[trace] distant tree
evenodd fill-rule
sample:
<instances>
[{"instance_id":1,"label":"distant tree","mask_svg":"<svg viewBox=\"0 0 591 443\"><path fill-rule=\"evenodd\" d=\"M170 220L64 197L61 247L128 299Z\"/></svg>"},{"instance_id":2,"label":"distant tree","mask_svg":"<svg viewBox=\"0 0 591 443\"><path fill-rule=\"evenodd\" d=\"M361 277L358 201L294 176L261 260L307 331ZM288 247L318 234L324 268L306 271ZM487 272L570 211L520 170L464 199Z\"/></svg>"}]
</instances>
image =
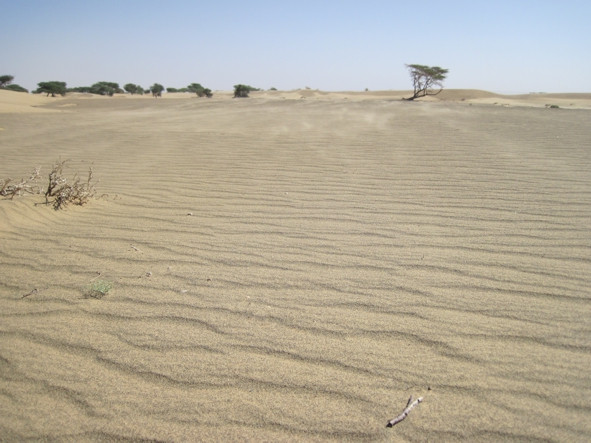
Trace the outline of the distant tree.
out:
<instances>
[{"instance_id":1,"label":"distant tree","mask_svg":"<svg viewBox=\"0 0 591 443\"><path fill-rule=\"evenodd\" d=\"M10 91L21 92L29 92L27 89L17 84L10 84L5 86L1 89L12 90Z\"/></svg>"},{"instance_id":2,"label":"distant tree","mask_svg":"<svg viewBox=\"0 0 591 443\"><path fill-rule=\"evenodd\" d=\"M253 91L259 91L260 89L248 85L238 84L239 85L234 85L234 98L246 98L248 97L250 92Z\"/></svg>"},{"instance_id":3,"label":"distant tree","mask_svg":"<svg viewBox=\"0 0 591 443\"><path fill-rule=\"evenodd\" d=\"M178 92L180 91L176 88L172 87L167 87L166 90L169 93L173 93Z\"/></svg>"},{"instance_id":4,"label":"distant tree","mask_svg":"<svg viewBox=\"0 0 591 443\"><path fill-rule=\"evenodd\" d=\"M0 88L4 88L12 82L14 78L14 76L10 75L4 75L0 76Z\"/></svg>"},{"instance_id":5,"label":"distant tree","mask_svg":"<svg viewBox=\"0 0 591 443\"><path fill-rule=\"evenodd\" d=\"M101 81L103 82L98 82L94 84L90 87L90 92L94 94L103 95L113 96L115 93L119 93L123 92L118 83Z\"/></svg>"},{"instance_id":6,"label":"distant tree","mask_svg":"<svg viewBox=\"0 0 591 443\"><path fill-rule=\"evenodd\" d=\"M46 93L48 97L50 95L55 98L56 94L62 95L62 96L66 94L66 82L52 81L47 82L42 82L38 83L38 88L33 93Z\"/></svg>"},{"instance_id":7,"label":"distant tree","mask_svg":"<svg viewBox=\"0 0 591 443\"><path fill-rule=\"evenodd\" d=\"M186 88L189 92L194 93L199 97L205 97L209 98L213 96L211 89L203 87L201 84L197 83L191 83L191 84L186 87L188 88Z\"/></svg>"},{"instance_id":8,"label":"distant tree","mask_svg":"<svg viewBox=\"0 0 591 443\"><path fill-rule=\"evenodd\" d=\"M443 90L442 82L444 81L449 70L437 66L431 67L423 65L413 64L411 65L406 65L409 70L413 84L414 91L413 96L406 99L407 100L413 100L419 97L430 95L436 95ZM437 87L440 89L436 92L433 92L433 87Z\"/></svg>"},{"instance_id":9,"label":"distant tree","mask_svg":"<svg viewBox=\"0 0 591 443\"><path fill-rule=\"evenodd\" d=\"M67 91L68 92L89 93L91 92L91 87L89 86L83 86L79 87L68 88Z\"/></svg>"},{"instance_id":10,"label":"distant tree","mask_svg":"<svg viewBox=\"0 0 591 443\"><path fill-rule=\"evenodd\" d=\"M142 95L144 91L144 89L139 85L129 83L125 85L124 86L124 90L133 95L138 94Z\"/></svg>"},{"instance_id":11,"label":"distant tree","mask_svg":"<svg viewBox=\"0 0 591 443\"><path fill-rule=\"evenodd\" d=\"M151 86L150 91L154 97L161 97L162 93L163 89L164 91L164 86L160 84L156 83L155 83Z\"/></svg>"}]
</instances>

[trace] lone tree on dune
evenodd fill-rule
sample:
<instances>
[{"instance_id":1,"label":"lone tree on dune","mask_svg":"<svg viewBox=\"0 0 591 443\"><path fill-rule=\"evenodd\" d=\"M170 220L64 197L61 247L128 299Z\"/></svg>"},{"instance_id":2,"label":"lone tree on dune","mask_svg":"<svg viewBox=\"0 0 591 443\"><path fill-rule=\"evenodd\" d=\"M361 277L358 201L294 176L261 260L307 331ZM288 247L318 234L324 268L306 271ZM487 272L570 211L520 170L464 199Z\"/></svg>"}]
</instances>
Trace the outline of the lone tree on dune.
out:
<instances>
[{"instance_id":1,"label":"lone tree on dune","mask_svg":"<svg viewBox=\"0 0 591 443\"><path fill-rule=\"evenodd\" d=\"M410 65L406 65L409 70L413 84L414 92L413 96L406 99L410 101L423 96L439 94L443 89L442 83L446 76L449 70L436 66L432 67L418 64L412 64ZM440 89L435 92L433 92L433 87L437 87Z\"/></svg>"},{"instance_id":2,"label":"lone tree on dune","mask_svg":"<svg viewBox=\"0 0 591 443\"><path fill-rule=\"evenodd\" d=\"M54 97L58 94L64 96L66 93L66 83L57 81L51 81L47 82L42 82L38 83L38 89L33 93L47 93L47 96L52 95L50 96Z\"/></svg>"}]
</instances>

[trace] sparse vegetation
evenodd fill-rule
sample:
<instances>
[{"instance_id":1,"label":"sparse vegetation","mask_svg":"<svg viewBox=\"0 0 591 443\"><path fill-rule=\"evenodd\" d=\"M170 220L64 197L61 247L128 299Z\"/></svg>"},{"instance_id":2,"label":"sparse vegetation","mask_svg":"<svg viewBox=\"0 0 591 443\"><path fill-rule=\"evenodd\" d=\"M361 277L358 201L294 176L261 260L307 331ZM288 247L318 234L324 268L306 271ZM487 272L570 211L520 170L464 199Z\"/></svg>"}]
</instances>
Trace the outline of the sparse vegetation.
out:
<instances>
[{"instance_id":1,"label":"sparse vegetation","mask_svg":"<svg viewBox=\"0 0 591 443\"><path fill-rule=\"evenodd\" d=\"M91 284L86 293L87 296L92 298L99 299L103 298L112 288L112 283L106 280L96 280Z\"/></svg>"},{"instance_id":2,"label":"sparse vegetation","mask_svg":"<svg viewBox=\"0 0 591 443\"><path fill-rule=\"evenodd\" d=\"M411 65L406 65L410 72L414 90L413 96L405 99L411 101L417 98L429 95L438 95L443 89L442 83L446 76L449 70L436 66L432 67L423 65L413 64ZM432 87L437 87L440 89L435 92Z\"/></svg>"},{"instance_id":3,"label":"sparse vegetation","mask_svg":"<svg viewBox=\"0 0 591 443\"><path fill-rule=\"evenodd\" d=\"M21 196L27 194L43 194L45 197L45 205L51 204L55 210L62 209L71 204L81 206L85 204L96 195L95 185L92 168L89 168L88 176L85 180L81 179L78 174L74 174L72 180L68 181L64 175L64 167L68 161L57 161L54 165L48 176L48 183L44 191L38 184L40 176L40 167L35 168L29 178L15 182L10 178L0 179L0 196L4 197L11 200L16 196Z\"/></svg>"},{"instance_id":4,"label":"sparse vegetation","mask_svg":"<svg viewBox=\"0 0 591 443\"><path fill-rule=\"evenodd\" d=\"M46 204L51 204L55 210L64 208L70 204L81 206L87 203L96 194L95 185L93 182L93 171L90 167L86 180L82 180L76 173L70 183L64 176L63 171L66 161L57 161L54 165L49 175L48 185L44 195L45 195Z\"/></svg>"},{"instance_id":5,"label":"sparse vegetation","mask_svg":"<svg viewBox=\"0 0 591 443\"><path fill-rule=\"evenodd\" d=\"M545 106L546 108L555 109L559 109L559 106L554 104L546 104Z\"/></svg>"}]
</instances>

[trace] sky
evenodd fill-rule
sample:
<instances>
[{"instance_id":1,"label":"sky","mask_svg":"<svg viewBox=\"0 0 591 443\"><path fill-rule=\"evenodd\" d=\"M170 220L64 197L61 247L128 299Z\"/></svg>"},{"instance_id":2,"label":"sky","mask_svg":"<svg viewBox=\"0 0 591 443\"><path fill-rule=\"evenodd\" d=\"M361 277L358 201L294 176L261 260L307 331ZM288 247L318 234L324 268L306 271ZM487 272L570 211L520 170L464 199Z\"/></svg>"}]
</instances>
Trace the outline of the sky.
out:
<instances>
[{"instance_id":1,"label":"sky","mask_svg":"<svg viewBox=\"0 0 591 443\"><path fill-rule=\"evenodd\" d=\"M65 81L68 87L87 86L99 81L139 84L146 88L157 82L167 87L181 88L195 82L214 90L230 90L239 83L265 89L289 90L307 87L329 91L360 90L404 90L412 87L406 63L439 66L450 69L444 87L478 89L507 94L535 92L591 92L591 0L464 0L433 1L389 0L247 0L0 0L0 75L14 75L14 82L32 91L42 81Z\"/></svg>"}]
</instances>

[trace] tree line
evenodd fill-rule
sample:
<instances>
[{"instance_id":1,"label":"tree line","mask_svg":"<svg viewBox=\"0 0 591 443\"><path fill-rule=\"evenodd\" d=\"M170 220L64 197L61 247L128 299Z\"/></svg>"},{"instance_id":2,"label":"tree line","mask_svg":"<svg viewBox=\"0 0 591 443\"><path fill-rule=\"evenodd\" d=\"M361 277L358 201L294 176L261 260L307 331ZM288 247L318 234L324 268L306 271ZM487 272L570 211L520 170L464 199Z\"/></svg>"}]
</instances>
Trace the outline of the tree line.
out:
<instances>
[{"instance_id":1,"label":"tree line","mask_svg":"<svg viewBox=\"0 0 591 443\"><path fill-rule=\"evenodd\" d=\"M126 92L133 95L138 95L151 94L155 97L160 97L165 88L160 83L154 83L151 87L146 89L139 85L130 83L126 84L121 88L118 83L102 81L89 86L76 87L68 88L66 82L56 81L47 81L45 82L39 82L37 89L31 92L35 94L46 94L53 97L59 95L63 96L69 92L73 92L88 93L107 96ZM210 98L213 94L211 89L205 87L198 83L192 83L185 88L166 88L167 92L185 92L194 93L199 97L205 97ZM28 90L18 85L12 83L14 76L10 75L2 75L0 78L0 89L10 90L20 92L29 92Z\"/></svg>"},{"instance_id":2,"label":"tree line","mask_svg":"<svg viewBox=\"0 0 591 443\"><path fill-rule=\"evenodd\" d=\"M160 83L154 83L150 88L146 89L139 85L129 83L120 88L118 83L101 81L87 87L67 88L66 83L58 81L38 82L38 88L32 92L37 94L45 93L49 96L64 95L68 92L80 92L111 96L117 93L122 93L126 92L135 95L151 94L155 97L160 97L165 88ZM409 71L413 85L413 95L404 100L413 100L417 98L440 93L443 89L443 83L449 70L436 66L431 66L416 64L405 65ZM199 97L212 97L212 91L198 83L192 83L184 88L166 88L167 92L185 92L194 93ZM29 92L25 88L13 83L14 75L1 75L0 80L0 89L4 89L23 92ZM238 83L234 88L234 98L248 98L250 91L257 91L261 89Z\"/></svg>"}]
</instances>

